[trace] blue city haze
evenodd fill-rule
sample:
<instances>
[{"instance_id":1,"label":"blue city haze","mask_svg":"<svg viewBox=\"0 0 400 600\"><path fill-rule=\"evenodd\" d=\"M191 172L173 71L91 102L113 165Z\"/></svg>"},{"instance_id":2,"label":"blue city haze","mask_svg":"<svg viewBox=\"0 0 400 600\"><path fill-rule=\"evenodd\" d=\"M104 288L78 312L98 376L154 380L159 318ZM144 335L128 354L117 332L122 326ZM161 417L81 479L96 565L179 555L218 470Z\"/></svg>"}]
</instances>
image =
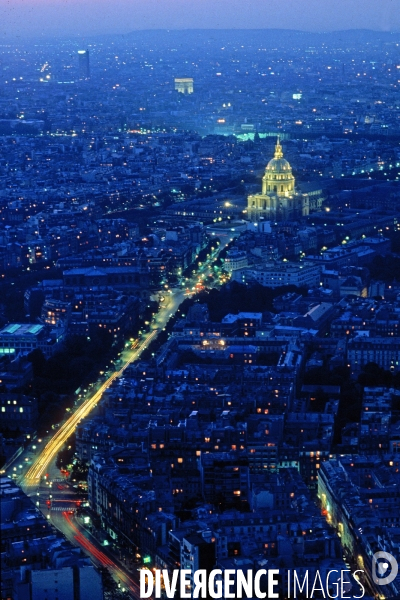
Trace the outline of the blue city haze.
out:
<instances>
[{"instance_id":1,"label":"blue city haze","mask_svg":"<svg viewBox=\"0 0 400 600\"><path fill-rule=\"evenodd\" d=\"M39 35L46 37L51 36L100 34L105 33L126 33L139 29L172 29L203 28L207 29L254 28L272 28L295 29L310 31L325 31L355 29L371 29L383 31L397 31L400 25L400 13L395 0L307 0L170 0L88 0L84 2L77 0L0 0L0 30L2 38L34 36Z\"/></svg>"}]
</instances>

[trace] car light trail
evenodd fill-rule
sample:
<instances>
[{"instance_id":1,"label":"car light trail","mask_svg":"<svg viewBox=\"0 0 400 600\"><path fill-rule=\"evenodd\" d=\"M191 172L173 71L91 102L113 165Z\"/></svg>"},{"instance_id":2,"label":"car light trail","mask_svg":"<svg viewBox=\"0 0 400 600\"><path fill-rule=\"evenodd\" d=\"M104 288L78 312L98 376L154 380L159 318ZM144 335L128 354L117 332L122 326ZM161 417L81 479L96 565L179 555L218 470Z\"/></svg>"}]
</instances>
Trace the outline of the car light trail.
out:
<instances>
[{"instance_id":1,"label":"car light trail","mask_svg":"<svg viewBox=\"0 0 400 600\"><path fill-rule=\"evenodd\" d=\"M140 589L139 584L129 577L115 562L102 552L80 532L67 512L63 512L63 515L74 535L74 538L78 544L92 556L104 567L110 570L114 576L123 581L135 597L139 597Z\"/></svg>"},{"instance_id":2,"label":"car light trail","mask_svg":"<svg viewBox=\"0 0 400 600\"><path fill-rule=\"evenodd\" d=\"M159 329L154 329L139 346L132 351L132 353L121 368L110 376L90 398L86 399L67 421L59 428L57 432L49 441L34 463L24 477L24 484L29 486L37 484L42 476L45 472L50 462L54 459L65 443L75 430L79 422L89 414L99 401L106 390L117 378L121 377L126 368L140 356L150 343L159 334Z\"/></svg>"}]
</instances>

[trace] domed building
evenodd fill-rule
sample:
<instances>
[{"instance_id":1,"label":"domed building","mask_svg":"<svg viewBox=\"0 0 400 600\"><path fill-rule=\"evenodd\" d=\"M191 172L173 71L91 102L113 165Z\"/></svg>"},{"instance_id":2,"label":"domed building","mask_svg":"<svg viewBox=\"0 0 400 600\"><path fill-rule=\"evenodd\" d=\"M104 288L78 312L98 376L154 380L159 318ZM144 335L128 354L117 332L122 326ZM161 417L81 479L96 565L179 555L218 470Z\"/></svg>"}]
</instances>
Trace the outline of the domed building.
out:
<instances>
[{"instance_id":1,"label":"domed building","mask_svg":"<svg viewBox=\"0 0 400 600\"><path fill-rule=\"evenodd\" d=\"M287 160L283 158L282 147L278 136L274 157L266 166L265 173L262 179L262 192L258 194L248 196L247 205L247 213L249 221L270 220L274 221L291 220L295 220L301 216L305 216L309 214L309 202L308 195L296 192L295 185L295 179L292 173L291 166Z\"/></svg>"}]
</instances>

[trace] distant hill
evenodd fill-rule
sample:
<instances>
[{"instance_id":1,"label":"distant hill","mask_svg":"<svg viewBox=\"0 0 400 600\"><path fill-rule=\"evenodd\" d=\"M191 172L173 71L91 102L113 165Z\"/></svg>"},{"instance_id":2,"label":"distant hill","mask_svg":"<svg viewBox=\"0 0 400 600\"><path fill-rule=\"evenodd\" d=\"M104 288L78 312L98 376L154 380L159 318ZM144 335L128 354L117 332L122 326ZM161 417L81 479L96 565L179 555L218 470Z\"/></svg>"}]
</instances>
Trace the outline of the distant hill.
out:
<instances>
[{"instance_id":1,"label":"distant hill","mask_svg":"<svg viewBox=\"0 0 400 600\"><path fill-rule=\"evenodd\" d=\"M212 46L213 43L224 44L242 44L248 47L263 44L263 47L269 48L287 46L309 46L314 44L319 45L323 42L331 46L339 47L344 44L348 46L364 44L395 43L400 43L400 32L386 32L363 29L352 29L340 31L316 33L296 30L280 29L187 29L183 30L137 30L126 34L102 36L102 39L107 38L141 41L148 43L153 41L159 44L167 43L173 40L177 45L198 43Z\"/></svg>"}]
</instances>

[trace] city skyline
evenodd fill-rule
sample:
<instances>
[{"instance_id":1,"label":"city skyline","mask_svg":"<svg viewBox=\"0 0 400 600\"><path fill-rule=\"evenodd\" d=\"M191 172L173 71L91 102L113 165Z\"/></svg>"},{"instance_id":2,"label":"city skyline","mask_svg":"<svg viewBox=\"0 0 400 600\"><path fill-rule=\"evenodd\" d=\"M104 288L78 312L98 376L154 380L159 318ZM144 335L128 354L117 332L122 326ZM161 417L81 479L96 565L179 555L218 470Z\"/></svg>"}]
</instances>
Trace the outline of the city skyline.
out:
<instances>
[{"instance_id":1,"label":"city skyline","mask_svg":"<svg viewBox=\"0 0 400 600\"><path fill-rule=\"evenodd\" d=\"M0 12L2 25L1 34L2 39L17 37L83 36L101 34L126 34L134 30L171 29L293 29L316 32L356 29L370 29L380 31L398 31L400 26L400 16L392 0L383 0L378 6L370 0L364 2L357 0L349 3L344 0L308 0L301 3L291 0L283 4L277 0L271 0L267 3L252 0L244 5L242 0L219 0L217 4L207 0L200 3L189 3L185 0L151 0L145 3L141 1L119 0L111 5L103 0L88 2L84 5L75 1L64 3L60 1L34 0L10 2L0 1Z\"/></svg>"},{"instance_id":2,"label":"city skyline","mask_svg":"<svg viewBox=\"0 0 400 600\"><path fill-rule=\"evenodd\" d=\"M346 573L346 598L399 600L400 476L400 33L367 30L315 33L286 29L291 4L268 3L281 18L280 29L200 29L168 29L132 31L125 35L69 36L67 19L61 36L54 38L55 10L31 12L52 38L40 37L31 26L31 34L0 41L0 506L2 534L1 599L16 600L141 600L140 573L164 570L163 585L179 567L189 574L192 593L200 570L223 572L225 589L216 596L229 598L227 574L243 569L280 571L279 598L293 596L295 572L306 597L335 595L336 573ZM114 23L89 4L66 7L79 23ZM375 27L390 23L390 4L384 4ZM221 1L209 18L217 26L216 14L226 5ZM181 13L170 11L177 25Z\"/></svg>"}]
</instances>

